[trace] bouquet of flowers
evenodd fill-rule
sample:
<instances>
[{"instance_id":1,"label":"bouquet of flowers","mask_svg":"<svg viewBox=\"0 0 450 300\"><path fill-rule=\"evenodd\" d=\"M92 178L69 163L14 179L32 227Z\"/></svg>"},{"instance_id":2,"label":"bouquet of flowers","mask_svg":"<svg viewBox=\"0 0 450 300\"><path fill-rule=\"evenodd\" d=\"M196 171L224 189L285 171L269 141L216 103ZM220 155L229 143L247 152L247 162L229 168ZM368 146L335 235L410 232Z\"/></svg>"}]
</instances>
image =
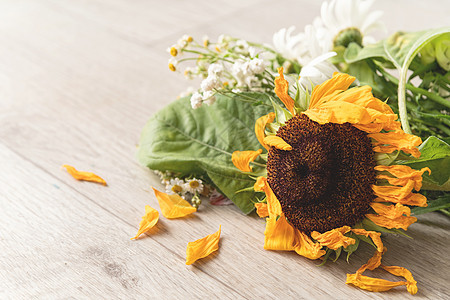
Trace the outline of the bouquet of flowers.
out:
<instances>
[{"instance_id":1,"label":"bouquet of flowers","mask_svg":"<svg viewBox=\"0 0 450 300\"><path fill-rule=\"evenodd\" d=\"M189 79L201 78L200 85L150 118L142 133L138 153L139 162L158 173L166 188L165 192L154 189L162 214L167 218L178 218L196 212L207 196L213 204L221 205L233 203L247 215L253 211L266 221L264 249L292 251L310 259L322 259L324 264L333 253L338 258L344 251L348 257L357 250L360 241L374 246L375 255L353 274L347 274L347 283L371 291L384 291L403 284L411 294L417 293L417 285L411 273L406 268L382 265L381 260L385 249L380 234L403 233L417 219L414 215L438 210L449 216L450 198L450 113L450 28L431 29L419 32L398 32L378 42L369 35L371 31L382 28L381 12L369 9L373 1L333 0L322 4L321 15L301 33L295 33L295 26L274 33L272 46L221 35L215 42L206 37L198 41L187 34L169 48L169 70L183 73ZM190 264L218 249L220 231L188 244L186 264ZM156 224L160 213L148 205L136 237ZM403 277L404 281L393 282L361 275L367 269L371 270L381 268L394 275Z\"/></svg>"}]
</instances>

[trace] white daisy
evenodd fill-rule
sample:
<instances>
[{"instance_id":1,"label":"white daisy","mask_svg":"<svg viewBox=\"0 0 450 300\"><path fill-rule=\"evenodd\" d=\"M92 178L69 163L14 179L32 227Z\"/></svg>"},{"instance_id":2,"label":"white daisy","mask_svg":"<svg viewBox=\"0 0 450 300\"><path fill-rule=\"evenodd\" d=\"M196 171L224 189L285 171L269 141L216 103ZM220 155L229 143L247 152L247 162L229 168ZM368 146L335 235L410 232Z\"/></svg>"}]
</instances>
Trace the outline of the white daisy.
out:
<instances>
[{"instance_id":1,"label":"white daisy","mask_svg":"<svg viewBox=\"0 0 450 300\"><path fill-rule=\"evenodd\" d=\"M319 56L312 60L307 64L302 67L300 74L299 83L307 90L311 90L314 86L322 83L332 77L333 73L339 70L331 63L327 61L330 57L336 56L336 52L329 52Z\"/></svg>"},{"instance_id":2,"label":"white daisy","mask_svg":"<svg viewBox=\"0 0 450 300\"><path fill-rule=\"evenodd\" d=\"M362 44L366 44L375 41L375 39L366 35L377 29L386 29L383 23L379 21L380 18L383 14L383 12L378 10L374 11L370 9L375 0L331 0L333 1L323 3L321 7L321 18L324 26L329 32L335 42L339 33L343 34L344 30L358 28ZM358 34L358 32L350 33L351 34Z\"/></svg>"},{"instance_id":3,"label":"white daisy","mask_svg":"<svg viewBox=\"0 0 450 300\"><path fill-rule=\"evenodd\" d=\"M303 47L302 43L304 39L304 33L300 33L295 35L292 34L295 29L295 26L292 26L288 28L283 28L276 32L273 36L272 42L273 42L274 49L284 57L291 60L297 60L300 55L302 51L302 47Z\"/></svg>"},{"instance_id":4,"label":"white daisy","mask_svg":"<svg viewBox=\"0 0 450 300\"><path fill-rule=\"evenodd\" d=\"M203 184L201 180L200 179L192 178L194 179L187 180L185 184L185 190L192 194L199 193L201 193L203 190Z\"/></svg>"},{"instance_id":5,"label":"white daisy","mask_svg":"<svg viewBox=\"0 0 450 300\"><path fill-rule=\"evenodd\" d=\"M171 194L176 194L183 195L186 193L185 184L184 180L177 178L173 178L175 179L170 179L169 183L166 186L166 193Z\"/></svg>"}]
</instances>

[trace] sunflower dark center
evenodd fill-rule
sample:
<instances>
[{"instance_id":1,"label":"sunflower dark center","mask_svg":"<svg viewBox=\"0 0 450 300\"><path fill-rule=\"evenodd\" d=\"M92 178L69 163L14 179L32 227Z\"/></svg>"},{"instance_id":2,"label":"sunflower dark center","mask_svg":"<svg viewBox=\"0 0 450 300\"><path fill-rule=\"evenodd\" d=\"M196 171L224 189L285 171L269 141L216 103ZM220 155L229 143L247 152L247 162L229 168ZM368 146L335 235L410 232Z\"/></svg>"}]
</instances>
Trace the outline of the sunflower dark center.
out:
<instances>
[{"instance_id":1,"label":"sunflower dark center","mask_svg":"<svg viewBox=\"0 0 450 300\"><path fill-rule=\"evenodd\" d=\"M330 123L321 125L311 120L305 115L297 115L287 122L276 134L293 147L292 151L284 151L272 147L269 152L267 167L269 184L280 202L283 211L290 223L298 229L308 233L314 231L324 232L334 228L346 225L353 225L364 217L375 197L370 186L375 183L374 157L371 142L366 133L347 123L343 124L334 124Z\"/></svg>"}]
</instances>

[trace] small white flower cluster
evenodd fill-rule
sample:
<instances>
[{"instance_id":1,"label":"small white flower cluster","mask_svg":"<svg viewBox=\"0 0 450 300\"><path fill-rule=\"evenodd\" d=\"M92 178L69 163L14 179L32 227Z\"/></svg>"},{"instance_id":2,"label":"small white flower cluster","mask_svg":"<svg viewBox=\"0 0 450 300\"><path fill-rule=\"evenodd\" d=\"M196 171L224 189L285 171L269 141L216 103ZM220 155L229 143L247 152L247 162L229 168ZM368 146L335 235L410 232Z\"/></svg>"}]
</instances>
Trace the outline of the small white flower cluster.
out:
<instances>
[{"instance_id":1,"label":"small white flower cluster","mask_svg":"<svg viewBox=\"0 0 450 300\"><path fill-rule=\"evenodd\" d=\"M179 55L181 55L182 51L183 50L189 46L189 44L193 42L193 38L191 36L184 34L177 42L177 43L172 45L171 47L167 48L167 52L172 56L169 60L168 63L169 69L172 71L176 71L176 66L178 65L178 61L175 57Z\"/></svg>"},{"instance_id":2,"label":"small white flower cluster","mask_svg":"<svg viewBox=\"0 0 450 300\"><path fill-rule=\"evenodd\" d=\"M178 61L173 57L186 53L197 55L197 57L192 58L182 58L183 61L188 60L195 61L195 66L189 66L185 68L184 73L187 79L202 78L201 84L199 89L191 94L190 100L192 108L200 108L203 104L212 105L216 100L216 94L226 91L260 91L264 90L263 83L264 73L269 62L265 60L269 57L263 47L259 47L244 40L234 39L226 35L221 35L216 43L211 43L207 36L203 36L203 44L198 44L190 37L186 35L167 50L173 56L169 61L169 68L175 72ZM266 79L272 81L271 77ZM270 86L271 91L274 86Z\"/></svg>"},{"instance_id":3,"label":"small white flower cluster","mask_svg":"<svg viewBox=\"0 0 450 300\"><path fill-rule=\"evenodd\" d=\"M310 89L312 85L317 85L330 78L334 72L338 71L336 67L326 60L337 54L333 51L336 41L345 34L347 29L360 36L362 45L376 41L371 37L366 35L377 28L384 28L383 24L378 21L383 12L370 10L374 0L331 0L333 1L323 3L321 9L321 16L316 18L313 23L305 27L304 32L294 35L295 27L283 28L273 35L273 43L275 50L283 55L287 59L298 62L303 66L300 76L300 84L306 89Z\"/></svg>"},{"instance_id":4,"label":"small white flower cluster","mask_svg":"<svg viewBox=\"0 0 450 300\"><path fill-rule=\"evenodd\" d=\"M164 184L166 189L166 193L171 194L177 194L185 198L186 194L198 195L204 192L204 185L202 180L194 178L188 179L182 179L175 177L173 173L168 172L154 171L160 178L162 183Z\"/></svg>"}]
</instances>

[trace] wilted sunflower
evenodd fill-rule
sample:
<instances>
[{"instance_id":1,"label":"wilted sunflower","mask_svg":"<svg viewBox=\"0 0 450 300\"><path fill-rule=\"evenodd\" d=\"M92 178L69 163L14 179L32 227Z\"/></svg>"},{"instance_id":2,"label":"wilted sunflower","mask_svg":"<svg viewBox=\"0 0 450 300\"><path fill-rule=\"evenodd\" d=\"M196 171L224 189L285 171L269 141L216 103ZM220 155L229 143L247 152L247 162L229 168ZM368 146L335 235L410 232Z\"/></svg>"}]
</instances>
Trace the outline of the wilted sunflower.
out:
<instances>
[{"instance_id":1,"label":"wilted sunflower","mask_svg":"<svg viewBox=\"0 0 450 300\"><path fill-rule=\"evenodd\" d=\"M335 73L331 79L315 87L310 96L308 110L301 111L298 104L288 94L288 84L280 67L278 77L275 81L275 92L289 111L276 107L277 114L271 113L258 119L255 126L256 137L268 151L267 162L267 177L258 177L253 189L266 193L264 201L254 204L260 217L267 217L264 248L271 250L289 250L311 259L326 258L334 249L338 254L343 247L349 253L355 251L360 240L373 244L377 250L374 256L354 274L347 274L347 283L372 291L384 291L404 284L412 295L417 292L416 282L409 271L401 267L381 265L381 258L386 249L382 243L378 229L387 230L406 229L418 219L410 215L410 208L405 205L426 206L426 197L411 191L421 189L423 172L431 171L427 168L415 170L403 165L387 165L395 160L381 160L380 156L391 157L398 150L415 157L421 156L416 146L421 145L421 139L402 130L396 116L388 105L373 96L369 86L349 88L355 78L346 74ZM255 151L235 151L231 160L240 171L252 173L250 163L260 155L261 150ZM406 281L393 282L361 275L367 269L373 270L380 267L392 274L404 277Z\"/></svg>"}]
</instances>

